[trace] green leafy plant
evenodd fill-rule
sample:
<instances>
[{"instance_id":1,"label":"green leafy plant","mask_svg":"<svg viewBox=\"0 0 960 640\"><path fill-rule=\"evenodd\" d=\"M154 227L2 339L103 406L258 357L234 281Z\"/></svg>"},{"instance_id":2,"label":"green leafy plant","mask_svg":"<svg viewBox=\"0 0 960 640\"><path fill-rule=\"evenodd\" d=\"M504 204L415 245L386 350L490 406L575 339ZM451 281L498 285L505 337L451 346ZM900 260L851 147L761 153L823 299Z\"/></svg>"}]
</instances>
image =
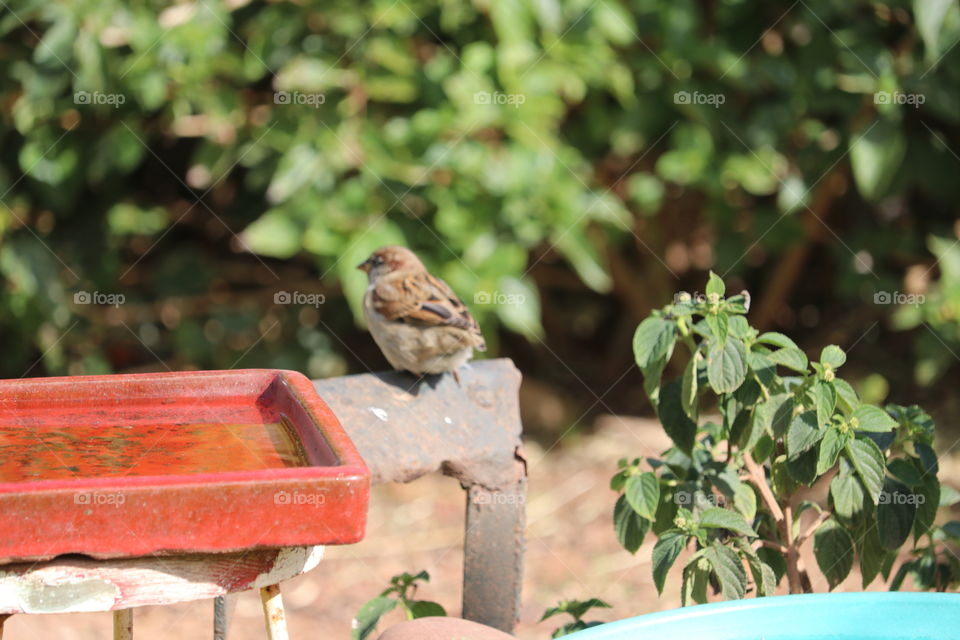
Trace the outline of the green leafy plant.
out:
<instances>
[{"instance_id":1,"label":"green leafy plant","mask_svg":"<svg viewBox=\"0 0 960 640\"><path fill-rule=\"evenodd\" d=\"M551 638L556 638L574 633L578 631L603 624L602 622L581 620L590 609L597 608L611 608L609 604L597 598L592 598L585 601L574 600L568 601L561 601L557 606L547 609L540 620L542 622L552 617L563 614L567 614L573 617L573 621L565 624L557 629L552 633Z\"/></svg>"},{"instance_id":2,"label":"green leafy plant","mask_svg":"<svg viewBox=\"0 0 960 640\"><path fill-rule=\"evenodd\" d=\"M373 633L382 617L399 606L405 614L408 620L419 618L437 616L447 616L444 608L436 602L414 599L419 584L429 582L429 574L424 570L415 575L405 573L391 577L390 586L378 596L365 603L358 612L353 624L352 640L363 640Z\"/></svg>"},{"instance_id":3,"label":"green leafy plant","mask_svg":"<svg viewBox=\"0 0 960 640\"><path fill-rule=\"evenodd\" d=\"M541 333L539 295L563 283L613 293L599 317L647 308L629 282L641 273L650 291L667 290L674 276L652 259L637 257L632 232L659 258L675 247L692 247L665 261L680 276L705 250L723 264L734 264L739 276L789 270L793 246L824 246L822 265L837 276L836 295L850 300L868 283L845 248L869 248L874 271L890 285L902 279L904 260L925 260L925 233L946 234L954 220L960 185L955 179L960 113L953 102L960 77L960 5L942 0L859 0L792 4L747 0L730 3L627 1L450 2L292 3L43 2L11 0L0 18L0 141L0 331L5 339L0 374L15 378L40 359L34 374L105 373L153 362L150 352L186 368L228 368L249 349L246 363L308 371L317 377L345 371L352 347L339 344L353 319L327 303L322 325L269 300L290 281L315 283L321 273L330 302L343 293L357 312L366 281L354 266L379 244L407 242L458 292L497 292L473 307L495 352L496 325L534 337ZM555 331L580 339L585 308L546 299ZM74 305L77 291L123 293L128 305ZM845 242L817 239L824 220ZM777 293L789 290L794 278L768 278ZM245 304L241 295L253 290L267 303ZM681 226L673 221L692 210L703 211ZM864 308L845 305L854 319ZM534 281L548 264L550 277Z\"/></svg>"},{"instance_id":4,"label":"green leafy plant","mask_svg":"<svg viewBox=\"0 0 960 640\"><path fill-rule=\"evenodd\" d=\"M770 595L786 574L790 593L811 592L815 585L801 558L800 549L811 539L817 564L831 590L846 578L858 559L864 587L881 575L888 579L898 551L912 535L915 557L896 573L894 589L910 574L917 588L949 589L960 577L957 560L943 550L956 539L960 522L933 529L941 496L932 419L918 407L888 405L885 409L861 402L852 386L837 375L847 357L836 344L825 347L814 362L788 337L777 332L759 333L746 320L750 299L746 292L726 298L723 280L711 273L705 296L677 295L674 303L652 313L636 330L632 349L644 376L644 387L673 446L660 458L621 460L610 487L621 494L613 510L617 537L626 549L635 553L649 530L658 537L652 553L654 582L661 593L668 573L685 548L694 551L682 568L682 602L706 602L710 586L725 599L743 598L752 588L757 596ZM664 382L662 375L678 344L689 355L681 377ZM819 483L828 497L818 502L807 488Z\"/></svg>"}]
</instances>

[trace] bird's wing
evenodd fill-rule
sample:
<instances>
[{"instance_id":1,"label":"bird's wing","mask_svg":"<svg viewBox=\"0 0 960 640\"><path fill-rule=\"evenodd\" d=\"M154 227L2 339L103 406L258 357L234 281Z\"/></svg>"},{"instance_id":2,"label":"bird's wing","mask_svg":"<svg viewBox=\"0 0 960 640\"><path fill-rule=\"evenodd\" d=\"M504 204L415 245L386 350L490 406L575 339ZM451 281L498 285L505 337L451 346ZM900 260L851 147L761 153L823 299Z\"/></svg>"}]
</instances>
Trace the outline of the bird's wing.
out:
<instances>
[{"instance_id":1,"label":"bird's wing","mask_svg":"<svg viewBox=\"0 0 960 640\"><path fill-rule=\"evenodd\" d=\"M387 319L426 326L448 326L464 330L473 336L475 345L480 350L486 347L477 322L463 303L446 283L425 271L409 272L393 272L379 279L371 291L371 300L373 308Z\"/></svg>"}]
</instances>

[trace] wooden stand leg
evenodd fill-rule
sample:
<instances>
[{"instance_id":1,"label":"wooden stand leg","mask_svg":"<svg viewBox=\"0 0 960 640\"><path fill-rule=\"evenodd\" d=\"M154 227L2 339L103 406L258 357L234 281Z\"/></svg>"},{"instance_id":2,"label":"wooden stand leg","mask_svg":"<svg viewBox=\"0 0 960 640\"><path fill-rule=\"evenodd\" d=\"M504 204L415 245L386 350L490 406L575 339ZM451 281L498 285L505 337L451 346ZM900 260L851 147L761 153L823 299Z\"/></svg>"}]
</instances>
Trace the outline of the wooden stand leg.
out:
<instances>
[{"instance_id":1,"label":"wooden stand leg","mask_svg":"<svg viewBox=\"0 0 960 640\"><path fill-rule=\"evenodd\" d=\"M272 586L262 587L260 591L266 626L269 640L288 640L284 609L279 585L270 585Z\"/></svg>"},{"instance_id":2,"label":"wooden stand leg","mask_svg":"<svg viewBox=\"0 0 960 640\"><path fill-rule=\"evenodd\" d=\"M122 609L113 611L114 633L114 640L132 640L133 636L133 609Z\"/></svg>"}]
</instances>

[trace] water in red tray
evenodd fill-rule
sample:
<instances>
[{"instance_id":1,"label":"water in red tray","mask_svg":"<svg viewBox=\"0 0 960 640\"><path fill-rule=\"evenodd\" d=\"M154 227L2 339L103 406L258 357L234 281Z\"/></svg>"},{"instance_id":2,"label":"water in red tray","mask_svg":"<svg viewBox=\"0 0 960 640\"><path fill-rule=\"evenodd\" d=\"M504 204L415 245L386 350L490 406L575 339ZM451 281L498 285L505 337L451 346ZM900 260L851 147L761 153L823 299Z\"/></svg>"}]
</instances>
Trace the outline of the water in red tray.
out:
<instances>
[{"instance_id":1,"label":"water in red tray","mask_svg":"<svg viewBox=\"0 0 960 640\"><path fill-rule=\"evenodd\" d=\"M308 462L298 440L285 422L271 423L221 424L217 423L137 425L83 425L47 428L0 427L0 482L101 477L167 475L229 471L244 471L307 466Z\"/></svg>"}]
</instances>

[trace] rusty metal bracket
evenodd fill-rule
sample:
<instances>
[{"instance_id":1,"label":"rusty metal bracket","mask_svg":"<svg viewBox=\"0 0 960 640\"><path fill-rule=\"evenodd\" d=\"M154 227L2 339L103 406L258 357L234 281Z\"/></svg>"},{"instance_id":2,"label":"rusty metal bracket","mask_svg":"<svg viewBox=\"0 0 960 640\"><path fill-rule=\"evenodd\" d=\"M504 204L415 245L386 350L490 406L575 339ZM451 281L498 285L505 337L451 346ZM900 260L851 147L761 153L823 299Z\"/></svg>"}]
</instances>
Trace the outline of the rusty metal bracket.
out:
<instances>
[{"instance_id":1,"label":"rusty metal bracket","mask_svg":"<svg viewBox=\"0 0 960 640\"><path fill-rule=\"evenodd\" d=\"M314 381L314 386L338 417L371 470L373 482L410 482L421 476L438 470L457 479L467 492L467 513L464 550L463 618L511 632L519 617L523 561L526 488L526 467L520 450L522 427L519 411L520 373L508 358L475 362L460 370L460 384L450 375L417 378L405 372L366 374Z\"/></svg>"}]
</instances>

